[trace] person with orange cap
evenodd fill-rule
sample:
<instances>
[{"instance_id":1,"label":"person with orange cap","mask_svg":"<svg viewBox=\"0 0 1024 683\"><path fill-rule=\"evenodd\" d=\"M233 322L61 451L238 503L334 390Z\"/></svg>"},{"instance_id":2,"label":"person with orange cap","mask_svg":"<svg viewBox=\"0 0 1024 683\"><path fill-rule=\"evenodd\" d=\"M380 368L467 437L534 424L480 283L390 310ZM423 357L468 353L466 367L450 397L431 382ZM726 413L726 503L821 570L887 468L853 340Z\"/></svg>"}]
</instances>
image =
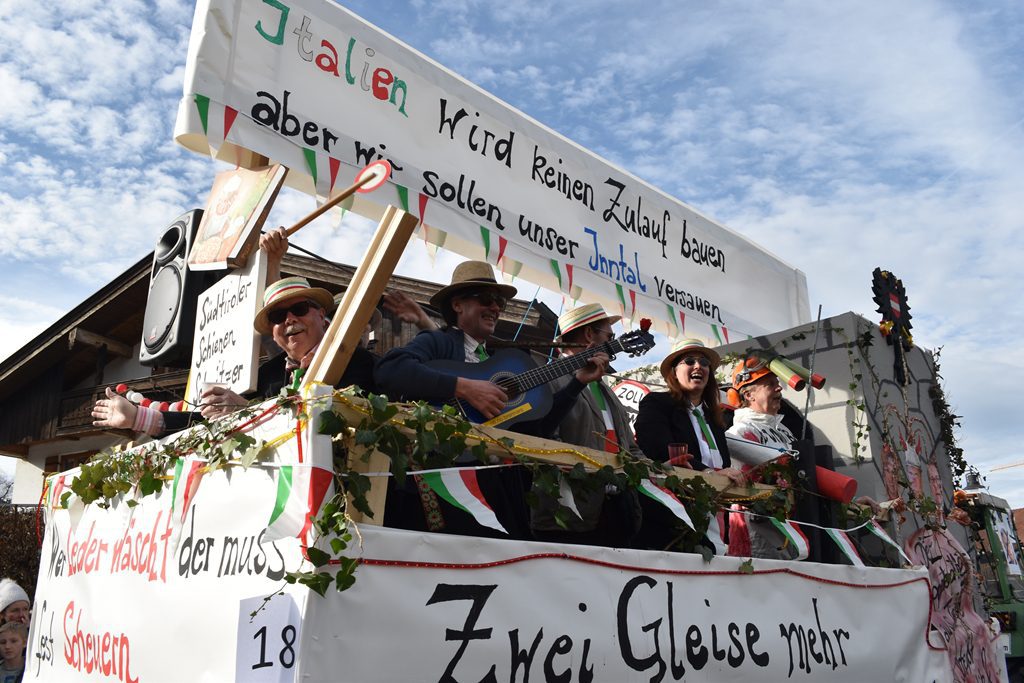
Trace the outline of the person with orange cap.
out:
<instances>
[{"instance_id":1,"label":"person with orange cap","mask_svg":"<svg viewBox=\"0 0 1024 683\"><path fill-rule=\"evenodd\" d=\"M731 387L728 393L730 403L736 408L732 426L727 433L764 445L768 445L789 449L796 438L782 422L782 387L778 378L769 368L768 361L753 354L737 364L732 373Z\"/></svg>"},{"instance_id":2,"label":"person with orange cap","mask_svg":"<svg viewBox=\"0 0 1024 683\"><path fill-rule=\"evenodd\" d=\"M735 408L732 426L727 431L728 435L745 439L761 445L790 449L797 439L782 421L782 389L779 379L770 369L766 359L756 355L750 355L735 365L728 396L730 402ZM747 516L739 506L734 506L734 513L730 514L729 555L788 560L797 558L797 549L767 520Z\"/></svg>"}]
</instances>

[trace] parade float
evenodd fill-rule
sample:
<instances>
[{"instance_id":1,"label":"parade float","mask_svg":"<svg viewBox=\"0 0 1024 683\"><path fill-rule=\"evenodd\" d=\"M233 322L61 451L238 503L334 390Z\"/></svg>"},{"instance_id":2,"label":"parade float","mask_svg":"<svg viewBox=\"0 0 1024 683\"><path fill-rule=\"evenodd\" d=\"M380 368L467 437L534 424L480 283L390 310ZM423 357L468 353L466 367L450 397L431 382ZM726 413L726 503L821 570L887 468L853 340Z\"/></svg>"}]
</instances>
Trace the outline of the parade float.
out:
<instances>
[{"instance_id":1,"label":"parade float","mask_svg":"<svg viewBox=\"0 0 1024 683\"><path fill-rule=\"evenodd\" d=\"M202 0L196 10L175 139L187 148L246 169L287 168L282 182L380 222L303 383L237 414L157 441L102 453L84 466L48 478L44 495L46 523L25 680L218 681L528 681L725 680L934 681L1001 680L988 625L973 610L971 564L960 540L943 525L952 434L933 407L934 361L896 331L897 361L879 335L894 333L856 316L812 323L803 273L747 240L539 124L334 4L320 0ZM829 377L808 415L816 445L802 441L787 486L732 487L727 479L471 424L456 411L334 389L403 250L419 243L491 262L503 276L549 287L571 301L601 302L634 329L645 318L670 337L703 336L738 354L757 348ZM573 497L612 483L655 498L676 513L687 553L506 540L493 509L474 482L483 468L524 468L572 513ZM732 503L785 519L794 539L812 538L805 561L754 560L701 551L711 515ZM479 537L407 531L382 526L390 478L414 477L493 532ZM833 448L832 467L854 478L879 501L906 501L876 514L857 505L807 513L821 445ZM219 286L236 309L255 312L265 276L261 258L242 254ZM374 193L352 194L348 182L364 165L387 160L391 177ZM230 379L248 383L256 359L250 339ZM453 468L457 455L475 454L478 466ZM209 245L210 261L229 256Z\"/></svg>"}]
</instances>

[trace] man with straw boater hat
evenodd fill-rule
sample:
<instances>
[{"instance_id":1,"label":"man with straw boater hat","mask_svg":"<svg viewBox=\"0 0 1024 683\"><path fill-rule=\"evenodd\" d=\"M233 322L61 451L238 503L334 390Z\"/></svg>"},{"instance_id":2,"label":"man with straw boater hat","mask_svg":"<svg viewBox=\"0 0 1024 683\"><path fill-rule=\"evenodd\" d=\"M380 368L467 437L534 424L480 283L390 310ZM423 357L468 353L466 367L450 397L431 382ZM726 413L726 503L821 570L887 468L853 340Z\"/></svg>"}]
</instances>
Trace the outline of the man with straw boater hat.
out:
<instances>
[{"instance_id":1,"label":"man with straw boater hat","mask_svg":"<svg viewBox=\"0 0 1024 683\"><path fill-rule=\"evenodd\" d=\"M538 494L539 505L531 510L531 528L536 538L553 542L587 543L621 547L627 545L640 526L640 507L634 491L608 492L602 490L576 496L574 502L579 515L571 514L566 517L564 529L555 520L556 502L551 497ZM611 453L626 450L636 457L643 457L643 453L636 445L625 409L617 397L598 377L582 387L575 402L558 427L555 437L560 441ZM559 336L555 339L566 344L561 353L573 355L609 342L616 337L612 327L622 316L607 314L601 304L584 304L563 313L558 320ZM573 377L556 381L558 386L578 384L578 378ZM606 354L599 353L604 368L609 360Z\"/></svg>"}]
</instances>

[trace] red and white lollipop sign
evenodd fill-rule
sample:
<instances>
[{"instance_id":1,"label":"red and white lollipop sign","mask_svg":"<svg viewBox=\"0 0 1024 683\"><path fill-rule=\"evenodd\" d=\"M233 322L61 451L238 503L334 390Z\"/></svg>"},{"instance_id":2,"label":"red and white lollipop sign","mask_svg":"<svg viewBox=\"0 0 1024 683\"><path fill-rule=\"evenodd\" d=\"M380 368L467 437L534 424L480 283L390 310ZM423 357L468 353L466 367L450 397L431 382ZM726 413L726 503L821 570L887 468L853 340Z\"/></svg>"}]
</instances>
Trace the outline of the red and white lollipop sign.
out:
<instances>
[{"instance_id":1,"label":"red and white lollipop sign","mask_svg":"<svg viewBox=\"0 0 1024 683\"><path fill-rule=\"evenodd\" d=\"M358 192L363 193L371 192L377 189L385 183L391 175L392 169L391 164L385 160L379 160L371 163L364 167L357 176L355 183Z\"/></svg>"}]
</instances>

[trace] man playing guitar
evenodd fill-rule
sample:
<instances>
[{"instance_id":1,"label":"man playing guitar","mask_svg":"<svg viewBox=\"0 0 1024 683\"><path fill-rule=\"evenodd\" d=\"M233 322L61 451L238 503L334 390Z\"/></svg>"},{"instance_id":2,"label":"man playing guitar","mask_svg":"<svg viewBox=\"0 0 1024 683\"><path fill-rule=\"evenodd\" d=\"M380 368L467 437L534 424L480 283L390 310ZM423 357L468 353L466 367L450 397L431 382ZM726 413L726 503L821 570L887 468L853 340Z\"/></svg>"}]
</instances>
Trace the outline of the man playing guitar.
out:
<instances>
[{"instance_id":1,"label":"man playing guitar","mask_svg":"<svg viewBox=\"0 0 1024 683\"><path fill-rule=\"evenodd\" d=\"M430 367L428 363L439 360L478 363L490 357L484 345L494 331L501 313L507 302L517 292L516 287L496 282L491 266L485 262L469 261L458 265L453 273L451 284L438 291L431 299L431 304L441 312L448 325L447 329L421 332L406 346L394 349L385 356L378 366L375 377L381 390L393 400L424 400L441 403L455 399L468 403L488 419L498 416L511 398L503 388L490 381L463 377L452 371ZM552 411L539 423L524 423L519 429L547 437L587 384L599 379L607 369L609 358L606 353L595 353L575 374L576 382L570 382L554 396Z\"/></svg>"}]
</instances>

